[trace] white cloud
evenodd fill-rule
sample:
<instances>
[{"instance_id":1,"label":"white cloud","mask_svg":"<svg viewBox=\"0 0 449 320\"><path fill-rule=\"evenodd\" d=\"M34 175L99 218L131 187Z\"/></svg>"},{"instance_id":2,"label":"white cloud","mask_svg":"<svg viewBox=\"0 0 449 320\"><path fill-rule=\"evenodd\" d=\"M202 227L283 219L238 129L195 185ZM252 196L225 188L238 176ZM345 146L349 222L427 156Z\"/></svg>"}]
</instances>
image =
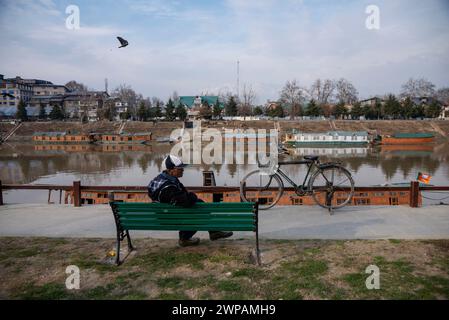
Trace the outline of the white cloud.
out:
<instances>
[{"instance_id":1,"label":"white cloud","mask_svg":"<svg viewBox=\"0 0 449 320\"><path fill-rule=\"evenodd\" d=\"M287 80L296 78L302 85L308 86L316 78L347 78L353 82L363 97L376 93L396 92L409 77L425 77L435 82L437 86L448 85L449 62L444 58L449 56L449 37L443 29L449 25L443 19L438 1L408 3L400 1L391 2L379 1L381 12L381 30L371 32L365 28L365 7L362 3L340 6L328 4L329 9L317 8L308 1L245 1L229 0L222 11L188 6L184 2L166 1L128 1L129 7L123 6L133 18L140 14L162 18L146 20L151 31L132 22L122 25L109 21L82 21L81 30L69 30L65 28L64 17L52 15L56 7L52 1L12 5L8 2L8 32L0 34L0 40L8 45L0 53L1 73L48 79L52 81L63 82L74 79L84 82L91 87L103 88L103 78L109 77L110 87L126 82L145 95L166 98L176 89L180 95L195 95L206 89L213 92L236 89L236 61L240 59L240 84L246 83L256 89L259 103L275 98ZM131 42L127 48L118 49L115 37L119 32ZM30 20L35 9L46 13L39 20ZM24 17L28 17L29 23L23 24Z\"/></svg>"}]
</instances>

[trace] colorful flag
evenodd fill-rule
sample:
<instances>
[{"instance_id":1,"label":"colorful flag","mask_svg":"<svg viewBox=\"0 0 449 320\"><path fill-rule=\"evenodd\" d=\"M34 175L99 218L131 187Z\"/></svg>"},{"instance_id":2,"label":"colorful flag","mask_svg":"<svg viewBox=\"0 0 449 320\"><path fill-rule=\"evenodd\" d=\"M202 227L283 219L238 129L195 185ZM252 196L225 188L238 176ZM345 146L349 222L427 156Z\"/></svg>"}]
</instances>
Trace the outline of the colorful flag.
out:
<instances>
[{"instance_id":1,"label":"colorful flag","mask_svg":"<svg viewBox=\"0 0 449 320\"><path fill-rule=\"evenodd\" d=\"M430 183L431 177L429 174L427 174L419 172L417 178L417 180L423 183L428 184Z\"/></svg>"}]
</instances>

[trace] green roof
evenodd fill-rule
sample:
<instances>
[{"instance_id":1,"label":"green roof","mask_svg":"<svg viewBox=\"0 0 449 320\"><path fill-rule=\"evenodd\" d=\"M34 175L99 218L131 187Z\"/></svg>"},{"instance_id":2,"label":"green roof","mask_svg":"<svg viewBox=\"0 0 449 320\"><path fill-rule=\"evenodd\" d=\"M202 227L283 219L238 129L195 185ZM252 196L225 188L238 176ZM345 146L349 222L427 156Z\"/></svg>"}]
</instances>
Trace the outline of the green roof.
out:
<instances>
[{"instance_id":1,"label":"green roof","mask_svg":"<svg viewBox=\"0 0 449 320\"><path fill-rule=\"evenodd\" d=\"M181 103L188 107L189 109L193 107L194 103L195 100L198 96L181 96L179 98ZM210 105L208 106L213 106L219 99L219 97L218 96L199 96L200 97L201 97L201 102L203 103L207 101L207 103ZM224 104L220 101L219 100L219 104L221 108L224 108Z\"/></svg>"},{"instance_id":2,"label":"green roof","mask_svg":"<svg viewBox=\"0 0 449 320\"><path fill-rule=\"evenodd\" d=\"M397 133L392 136L395 138L429 138L434 137L434 134L430 133Z\"/></svg>"}]
</instances>

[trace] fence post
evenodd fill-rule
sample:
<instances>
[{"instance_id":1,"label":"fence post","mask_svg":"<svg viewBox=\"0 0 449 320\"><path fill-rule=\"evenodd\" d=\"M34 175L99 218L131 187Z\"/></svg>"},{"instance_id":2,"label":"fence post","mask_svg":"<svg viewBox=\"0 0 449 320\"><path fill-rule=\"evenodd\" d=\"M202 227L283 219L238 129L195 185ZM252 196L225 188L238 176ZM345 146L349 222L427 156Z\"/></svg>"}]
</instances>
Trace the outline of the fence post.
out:
<instances>
[{"instance_id":1,"label":"fence post","mask_svg":"<svg viewBox=\"0 0 449 320\"><path fill-rule=\"evenodd\" d=\"M2 182L0 179L0 205L1 205L5 204L3 202L2 187Z\"/></svg>"},{"instance_id":2,"label":"fence post","mask_svg":"<svg viewBox=\"0 0 449 320\"><path fill-rule=\"evenodd\" d=\"M411 181L410 188L410 199L409 203L410 207L415 208L417 208L419 203L418 201L419 199L419 182L417 181Z\"/></svg>"},{"instance_id":3,"label":"fence post","mask_svg":"<svg viewBox=\"0 0 449 320\"><path fill-rule=\"evenodd\" d=\"M80 207L81 205L81 186L80 181L74 181L73 184L74 205L76 207Z\"/></svg>"}]
</instances>

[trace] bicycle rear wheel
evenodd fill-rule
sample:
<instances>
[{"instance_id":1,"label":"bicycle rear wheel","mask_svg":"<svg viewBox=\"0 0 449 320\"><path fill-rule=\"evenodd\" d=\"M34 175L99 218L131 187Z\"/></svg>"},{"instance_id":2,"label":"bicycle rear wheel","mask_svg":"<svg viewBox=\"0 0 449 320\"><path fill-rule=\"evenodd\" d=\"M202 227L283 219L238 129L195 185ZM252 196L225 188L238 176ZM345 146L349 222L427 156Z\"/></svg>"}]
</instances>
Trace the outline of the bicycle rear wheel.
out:
<instances>
[{"instance_id":1,"label":"bicycle rear wheel","mask_svg":"<svg viewBox=\"0 0 449 320\"><path fill-rule=\"evenodd\" d=\"M336 165L317 170L311 178L309 184L309 190L312 190L312 196L315 202L323 208L332 209L340 208L348 204L352 199L354 192L354 181L349 171L342 167Z\"/></svg>"},{"instance_id":2,"label":"bicycle rear wheel","mask_svg":"<svg viewBox=\"0 0 449 320\"><path fill-rule=\"evenodd\" d=\"M281 178L276 174L270 175L258 169L247 174L240 183L240 193L241 199L245 202L254 202L259 201L259 210L266 210L274 206L278 202L282 195L284 190L284 186Z\"/></svg>"}]
</instances>

